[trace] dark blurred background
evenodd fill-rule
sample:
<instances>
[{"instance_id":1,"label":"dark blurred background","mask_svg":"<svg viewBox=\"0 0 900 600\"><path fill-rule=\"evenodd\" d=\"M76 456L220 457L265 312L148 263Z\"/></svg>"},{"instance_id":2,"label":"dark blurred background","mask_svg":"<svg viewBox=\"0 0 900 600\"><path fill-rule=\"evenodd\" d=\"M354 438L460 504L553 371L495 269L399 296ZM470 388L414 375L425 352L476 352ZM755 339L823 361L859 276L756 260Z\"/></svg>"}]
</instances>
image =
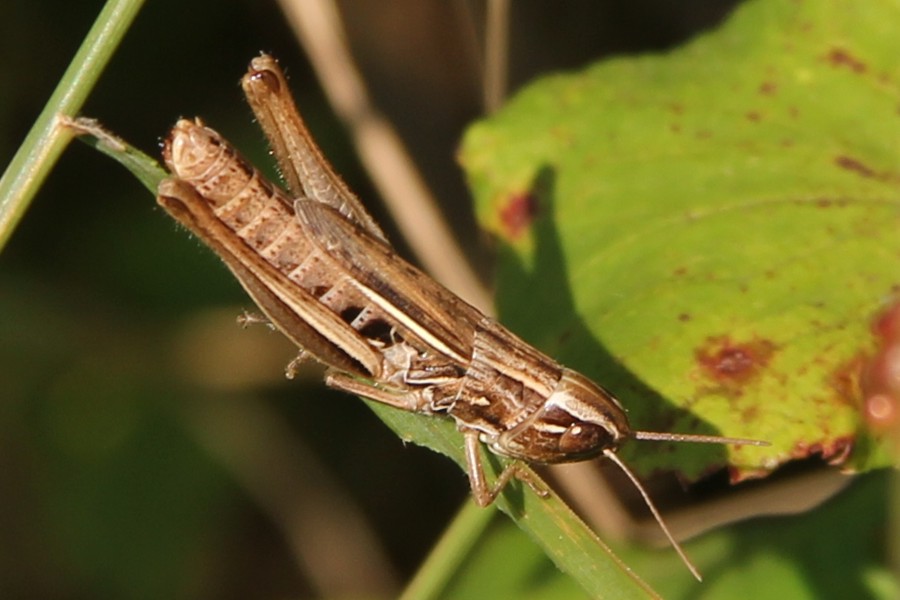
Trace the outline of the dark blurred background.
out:
<instances>
[{"instance_id":1,"label":"dark blurred background","mask_svg":"<svg viewBox=\"0 0 900 600\"><path fill-rule=\"evenodd\" d=\"M240 330L234 318L252 304L216 258L175 226L138 182L114 162L76 142L63 155L0 259L0 597L15 598L308 597L365 590L384 597L411 575L468 494L466 477L447 459L402 443L356 399L325 390L314 368L287 382L282 371L295 351L263 327ZM331 162L383 222L387 219L342 129L330 109L293 34L275 3L159 0L146 5L82 111L155 157L158 142L178 117L199 115L272 172L262 135L253 124L237 83L251 57L263 49L276 55L287 70L298 101ZM367 0L338 3L353 50L377 105L397 127L470 257L488 265L489 245L478 235L454 152L465 125L480 115L484 2L403 1L386 3ZM724 18L734 2L584 1L516 4L511 11L509 73L512 90L545 72L577 68L604 56L669 48ZM0 164L8 164L102 6L102 1L12 0L0 5ZM310 564L303 545L314 543L349 582L345 589L309 575L329 568ZM353 513L349 530L332 537L314 526ZM368 556L384 577L340 558Z\"/></svg>"}]
</instances>

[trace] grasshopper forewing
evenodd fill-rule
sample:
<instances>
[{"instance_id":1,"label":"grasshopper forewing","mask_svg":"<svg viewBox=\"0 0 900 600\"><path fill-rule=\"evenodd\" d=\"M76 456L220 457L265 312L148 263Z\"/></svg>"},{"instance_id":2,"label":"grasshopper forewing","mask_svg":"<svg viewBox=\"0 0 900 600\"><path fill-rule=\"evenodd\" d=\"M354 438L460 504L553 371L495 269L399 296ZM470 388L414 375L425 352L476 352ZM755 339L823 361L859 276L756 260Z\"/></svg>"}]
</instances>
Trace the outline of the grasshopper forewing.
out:
<instances>
[{"instance_id":1,"label":"grasshopper forewing","mask_svg":"<svg viewBox=\"0 0 900 600\"><path fill-rule=\"evenodd\" d=\"M520 478L540 493L545 492L517 462L512 463L491 486L486 482L479 449L483 442L492 452L526 462L543 464L578 461L606 454L634 481L666 535L694 574L699 578L637 480L614 453L620 443L629 438L760 445L758 441L708 436L631 431L625 412L615 396L577 372L560 365L399 257L356 197L330 167L307 130L289 94L285 78L273 58L263 55L253 60L242 84L254 113L271 142L291 195L270 183L217 133L199 121L179 120L164 144L163 157L173 176L161 182L157 199L167 212L210 246L223 260L271 322L301 348L303 354L328 366L327 384L407 411L453 417L464 436L468 474L476 503L486 507L512 478Z\"/></svg>"}]
</instances>

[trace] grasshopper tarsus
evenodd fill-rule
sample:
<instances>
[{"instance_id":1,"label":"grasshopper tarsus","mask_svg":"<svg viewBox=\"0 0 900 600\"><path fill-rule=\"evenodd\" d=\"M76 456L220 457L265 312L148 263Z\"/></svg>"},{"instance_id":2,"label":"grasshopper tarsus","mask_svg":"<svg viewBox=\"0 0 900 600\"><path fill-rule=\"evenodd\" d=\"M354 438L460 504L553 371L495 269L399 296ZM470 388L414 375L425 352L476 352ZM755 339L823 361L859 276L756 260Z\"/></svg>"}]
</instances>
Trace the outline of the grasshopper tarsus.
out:
<instances>
[{"instance_id":1,"label":"grasshopper tarsus","mask_svg":"<svg viewBox=\"0 0 900 600\"><path fill-rule=\"evenodd\" d=\"M246 328L257 325L262 325L274 331L276 328L269 318L262 314L249 312L249 311L244 310L236 319L237 324L242 328Z\"/></svg>"},{"instance_id":2,"label":"grasshopper tarsus","mask_svg":"<svg viewBox=\"0 0 900 600\"><path fill-rule=\"evenodd\" d=\"M297 355L285 367L285 377L290 380L294 379L302 366L309 358L308 353L304 350L301 349Z\"/></svg>"}]
</instances>

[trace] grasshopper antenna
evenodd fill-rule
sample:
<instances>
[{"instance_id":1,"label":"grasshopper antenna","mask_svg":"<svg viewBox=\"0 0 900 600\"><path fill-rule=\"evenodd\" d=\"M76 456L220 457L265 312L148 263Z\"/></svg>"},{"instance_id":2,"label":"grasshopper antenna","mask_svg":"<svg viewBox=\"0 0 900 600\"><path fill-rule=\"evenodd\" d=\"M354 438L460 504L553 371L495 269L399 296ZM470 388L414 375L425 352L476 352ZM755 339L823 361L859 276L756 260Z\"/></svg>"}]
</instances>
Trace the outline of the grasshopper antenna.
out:
<instances>
[{"instance_id":1,"label":"grasshopper antenna","mask_svg":"<svg viewBox=\"0 0 900 600\"><path fill-rule=\"evenodd\" d=\"M638 491L669 542L690 572L698 581L702 581L702 576L673 536L654 503L634 473L619 458L612 449L606 449L603 454L609 459L627 476ZM688 442L762 446L769 446L769 442L747 439L705 435L639 431L632 432L634 439L642 440Z\"/></svg>"},{"instance_id":2,"label":"grasshopper antenna","mask_svg":"<svg viewBox=\"0 0 900 600\"><path fill-rule=\"evenodd\" d=\"M633 439L641 440L704 443L736 445L769 446L769 442L758 440L707 435L643 431L632 431Z\"/></svg>"},{"instance_id":3,"label":"grasshopper antenna","mask_svg":"<svg viewBox=\"0 0 900 600\"><path fill-rule=\"evenodd\" d=\"M681 546L676 540L670 531L652 500L632 471L624 464L612 450L606 449L603 454L614 463L627 476L638 491L668 540L692 575L699 581L702 581L702 576L686 554Z\"/></svg>"}]
</instances>

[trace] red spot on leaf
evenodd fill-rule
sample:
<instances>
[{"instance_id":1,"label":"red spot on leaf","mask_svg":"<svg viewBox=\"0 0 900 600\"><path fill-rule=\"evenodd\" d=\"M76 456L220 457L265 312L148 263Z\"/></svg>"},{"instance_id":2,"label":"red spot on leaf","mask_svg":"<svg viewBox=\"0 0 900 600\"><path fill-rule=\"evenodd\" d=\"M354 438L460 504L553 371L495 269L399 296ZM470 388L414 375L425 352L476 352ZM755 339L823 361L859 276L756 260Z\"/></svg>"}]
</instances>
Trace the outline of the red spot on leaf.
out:
<instances>
[{"instance_id":1,"label":"red spot on leaf","mask_svg":"<svg viewBox=\"0 0 900 600\"><path fill-rule=\"evenodd\" d=\"M863 418L871 431L877 434L883 434L893 431L900 431L900 304L894 304L873 320L872 331L879 343L874 355L865 366L861 383L863 400L862 407Z\"/></svg>"},{"instance_id":2,"label":"red spot on leaf","mask_svg":"<svg viewBox=\"0 0 900 600\"><path fill-rule=\"evenodd\" d=\"M846 49L840 48L834 48L826 55L825 59L833 66L837 68L846 68L857 74L863 74L867 69L866 64L859 59L852 55Z\"/></svg>"},{"instance_id":3,"label":"red spot on leaf","mask_svg":"<svg viewBox=\"0 0 900 600\"><path fill-rule=\"evenodd\" d=\"M507 235L511 239L516 239L526 231L533 221L537 213L537 202L533 195L527 193L513 196L512 196L500 210L500 217L501 223Z\"/></svg>"},{"instance_id":4,"label":"red spot on leaf","mask_svg":"<svg viewBox=\"0 0 900 600\"><path fill-rule=\"evenodd\" d=\"M872 322L872 333L882 338L887 341L900 339L900 302L881 312Z\"/></svg>"},{"instance_id":5,"label":"red spot on leaf","mask_svg":"<svg viewBox=\"0 0 900 600\"><path fill-rule=\"evenodd\" d=\"M695 352L695 357L703 373L709 378L727 387L738 387L746 383L758 375L769 363L774 353L776 348L773 342L763 339L756 339L746 342L736 343L726 336L708 338L702 347L698 348Z\"/></svg>"}]
</instances>

